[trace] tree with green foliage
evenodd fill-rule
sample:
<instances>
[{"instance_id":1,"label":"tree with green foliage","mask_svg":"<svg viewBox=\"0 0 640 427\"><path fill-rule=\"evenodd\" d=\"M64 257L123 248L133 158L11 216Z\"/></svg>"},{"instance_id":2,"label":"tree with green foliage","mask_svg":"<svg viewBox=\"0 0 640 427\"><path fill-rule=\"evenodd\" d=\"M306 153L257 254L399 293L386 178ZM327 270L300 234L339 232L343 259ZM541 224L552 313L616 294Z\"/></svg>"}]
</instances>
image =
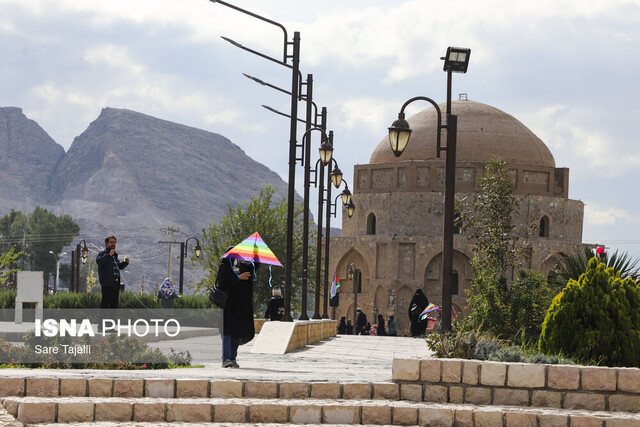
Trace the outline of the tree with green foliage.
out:
<instances>
[{"instance_id":1,"label":"tree with green foliage","mask_svg":"<svg viewBox=\"0 0 640 427\"><path fill-rule=\"evenodd\" d=\"M79 225L68 215L57 216L45 209L37 207L32 212L26 215L19 211L14 210L0 219L0 245L5 244L9 247L15 246L17 252L23 253L16 261L16 269L35 271L43 271L46 277L50 274L55 273L56 267L56 258L48 252L52 251L55 255L61 253L63 248L69 245L78 234L80 229Z\"/></svg>"},{"instance_id":2,"label":"tree with green foliage","mask_svg":"<svg viewBox=\"0 0 640 427\"><path fill-rule=\"evenodd\" d=\"M4 289L9 288L8 283L10 276L20 270L15 268L16 262L22 252L15 252L15 246L11 246L9 250L3 254L0 255L0 289Z\"/></svg>"},{"instance_id":3,"label":"tree with green foliage","mask_svg":"<svg viewBox=\"0 0 640 427\"><path fill-rule=\"evenodd\" d=\"M593 249L585 246L582 251L561 259L554 271L554 276L550 284L560 290L565 287L570 279L578 280L582 274L586 272L587 266L590 259L594 257ZM607 268L613 268L614 271L619 272L623 279L629 277L637 280L640 275L639 259L632 259L627 252L619 253L617 250L611 255L605 252L597 256L600 262L603 262Z\"/></svg>"},{"instance_id":4,"label":"tree with green foliage","mask_svg":"<svg viewBox=\"0 0 640 427\"><path fill-rule=\"evenodd\" d=\"M518 211L519 204L514 194L514 187L510 178L506 162L499 158L493 158L486 164L484 176L479 186L481 190L466 205L458 204L463 226L473 246L474 257L470 262L474 272L471 291L469 297L470 320L472 325L499 338L510 340L516 343L523 343L537 340L540 330L540 325L552 298L552 294L544 277L532 271L519 270L530 251L528 239L531 233L533 224L516 224L513 219ZM512 284L508 279L508 275L517 271L517 279Z\"/></svg>"},{"instance_id":5,"label":"tree with green foliage","mask_svg":"<svg viewBox=\"0 0 640 427\"><path fill-rule=\"evenodd\" d=\"M256 231L284 266L286 247L287 203L285 197L275 206L272 201L274 188L270 186L260 191L260 195L247 202L234 207L229 204L227 213L223 219L203 230L201 245L203 249L203 255L200 260L194 261L201 264L206 271L206 276L196 287L196 293L214 285L217 274L220 258L226 251L229 246L234 246ZM300 300L302 269L302 213L303 205L297 203L294 216L292 282L292 294L291 298L292 310L300 310ZM265 305L272 296L268 281L271 274L271 286L284 288L284 267L271 267L271 273L268 265L262 265L258 271L258 279L254 287L254 310L258 311L261 305ZM315 246L310 243L308 279L315 277ZM312 242L315 238L311 230L309 238ZM309 292L312 292L313 284L309 280Z\"/></svg>"},{"instance_id":6,"label":"tree with green foliage","mask_svg":"<svg viewBox=\"0 0 640 427\"><path fill-rule=\"evenodd\" d=\"M627 366L640 367L640 287L630 278L622 278L620 274L594 257L589 261L586 271L578 280L570 279L563 291L555 297L545 317L538 345L541 352L548 354L562 354L582 362L602 364L608 366Z\"/></svg>"},{"instance_id":7,"label":"tree with green foliage","mask_svg":"<svg viewBox=\"0 0 640 427\"><path fill-rule=\"evenodd\" d=\"M479 186L479 191L467 205L469 207L459 209L463 228L473 243L475 257L480 268L485 269L502 280L506 280L509 271L513 271L518 269L529 252L528 238L532 230L532 224L514 224L513 218L518 212L519 204L514 194L515 188L511 181L506 162L500 158L492 158L486 163L484 175Z\"/></svg>"}]
</instances>

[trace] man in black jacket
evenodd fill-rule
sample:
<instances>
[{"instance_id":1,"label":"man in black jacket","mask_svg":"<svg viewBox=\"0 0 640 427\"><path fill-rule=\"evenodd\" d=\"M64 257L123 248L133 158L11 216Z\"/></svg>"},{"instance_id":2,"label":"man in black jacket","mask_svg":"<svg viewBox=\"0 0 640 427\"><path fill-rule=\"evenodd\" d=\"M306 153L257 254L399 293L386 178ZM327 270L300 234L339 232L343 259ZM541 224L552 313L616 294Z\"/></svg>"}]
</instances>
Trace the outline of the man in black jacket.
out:
<instances>
[{"instance_id":1,"label":"man in black jacket","mask_svg":"<svg viewBox=\"0 0 640 427\"><path fill-rule=\"evenodd\" d=\"M120 270L124 269L129 263L127 256L121 263L118 259L118 255L115 251L116 247L116 239L113 235L105 239L106 248L98 253L96 260L98 267L99 281L101 286L102 292L101 308L118 308L118 303L121 281Z\"/></svg>"}]
</instances>

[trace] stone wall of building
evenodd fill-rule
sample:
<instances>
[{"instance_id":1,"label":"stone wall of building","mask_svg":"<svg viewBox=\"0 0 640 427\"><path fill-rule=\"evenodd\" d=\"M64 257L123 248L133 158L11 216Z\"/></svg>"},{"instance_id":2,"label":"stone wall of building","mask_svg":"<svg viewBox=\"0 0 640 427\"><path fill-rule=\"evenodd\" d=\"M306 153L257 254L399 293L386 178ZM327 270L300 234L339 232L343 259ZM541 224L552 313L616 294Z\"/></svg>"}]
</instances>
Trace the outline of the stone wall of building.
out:
<instances>
[{"instance_id":1,"label":"stone wall of building","mask_svg":"<svg viewBox=\"0 0 640 427\"><path fill-rule=\"evenodd\" d=\"M402 156L396 158L391 151L385 136L375 149L368 164L354 166L353 199L356 209L352 219L343 213L342 237L330 238L330 274L337 273L342 283L340 301L335 314L353 319L355 309L358 305L370 319L375 312L383 314L386 320L391 313L396 316L399 334L408 334L407 314L409 303L416 289L421 288L432 303L440 305L441 297L445 167L445 157L436 157L438 131L435 109L429 108L407 119L413 130L411 140ZM550 150L538 137L515 118L488 105L466 101L459 101L452 104L454 113L459 115L455 190L460 209L467 210L476 200L487 161L497 156L505 158L520 210L513 220L515 224L532 225L531 254L524 267L536 270L547 275L562 257L579 251L585 246L582 242L584 205L581 201L568 199L569 169L556 167ZM470 288L473 274L469 261L473 255L472 246L464 233L454 235L453 271L457 281L457 292L452 297L454 307L461 312L467 304L465 291ZM345 274L350 265L362 272L362 292L356 295Z\"/></svg>"}]
</instances>

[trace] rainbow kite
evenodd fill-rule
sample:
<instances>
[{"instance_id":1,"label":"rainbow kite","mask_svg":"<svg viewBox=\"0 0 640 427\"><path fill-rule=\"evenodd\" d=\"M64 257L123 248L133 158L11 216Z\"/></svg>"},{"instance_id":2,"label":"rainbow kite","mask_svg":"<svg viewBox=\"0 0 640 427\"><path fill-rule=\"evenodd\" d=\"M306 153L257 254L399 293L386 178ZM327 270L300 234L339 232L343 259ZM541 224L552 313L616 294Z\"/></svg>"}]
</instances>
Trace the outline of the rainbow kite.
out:
<instances>
[{"instance_id":1,"label":"rainbow kite","mask_svg":"<svg viewBox=\"0 0 640 427\"><path fill-rule=\"evenodd\" d=\"M231 258L271 265L282 266L282 265L274 254L264 242L258 232L255 232L240 243L225 253L221 258Z\"/></svg>"},{"instance_id":2,"label":"rainbow kite","mask_svg":"<svg viewBox=\"0 0 640 427\"><path fill-rule=\"evenodd\" d=\"M433 311L437 309L439 307L432 303L429 303L427 307L424 309L420 315L420 320L423 320L428 317L428 314Z\"/></svg>"}]
</instances>

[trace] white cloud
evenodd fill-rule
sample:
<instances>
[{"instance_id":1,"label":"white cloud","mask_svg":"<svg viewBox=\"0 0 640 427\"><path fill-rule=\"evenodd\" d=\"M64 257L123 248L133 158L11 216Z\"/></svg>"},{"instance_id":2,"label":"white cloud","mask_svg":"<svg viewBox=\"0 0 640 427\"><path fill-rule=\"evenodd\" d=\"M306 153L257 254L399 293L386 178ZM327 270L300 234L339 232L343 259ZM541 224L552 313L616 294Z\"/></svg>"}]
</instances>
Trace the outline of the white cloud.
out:
<instances>
[{"instance_id":1,"label":"white cloud","mask_svg":"<svg viewBox=\"0 0 640 427\"><path fill-rule=\"evenodd\" d=\"M640 224L640 217L627 210L614 207L604 207L596 203L585 205L585 223L591 225L602 227L613 225L618 223L624 223L628 225L633 224Z\"/></svg>"},{"instance_id":2,"label":"white cloud","mask_svg":"<svg viewBox=\"0 0 640 427\"><path fill-rule=\"evenodd\" d=\"M546 144L555 156L557 167L567 167L560 159L570 162L577 179L592 175L595 170L600 175L610 177L621 177L630 171L640 167L640 156L634 147L636 143L634 133L623 132L614 128L631 119L632 114L626 112L615 115L577 105L570 105L550 105L522 115L520 119L529 123L532 129Z\"/></svg>"},{"instance_id":3,"label":"white cloud","mask_svg":"<svg viewBox=\"0 0 640 427\"><path fill-rule=\"evenodd\" d=\"M385 124L393 114L392 111L393 105L389 103L384 103L376 98L367 97L347 100L342 102L340 110L343 118L341 124L344 128L352 130L357 128L360 129L370 130L371 134L366 136L372 136L377 137L381 128L381 124ZM396 110L400 107L395 106Z\"/></svg>"},{"instance_id":4,"label":"white cloud","mask_svg":"<svg viewBox=\"0 0 640 427\"><path fill-rule=\"evenodd\" d=\"M98 46L93 48L85 54L83 59L88 63L94 66L105 66L112 68L120 69L125 72L138 76L146 72L146 67L142 64L137 63L126 47L110 44Z\"/></svg>"}]
</instances>

